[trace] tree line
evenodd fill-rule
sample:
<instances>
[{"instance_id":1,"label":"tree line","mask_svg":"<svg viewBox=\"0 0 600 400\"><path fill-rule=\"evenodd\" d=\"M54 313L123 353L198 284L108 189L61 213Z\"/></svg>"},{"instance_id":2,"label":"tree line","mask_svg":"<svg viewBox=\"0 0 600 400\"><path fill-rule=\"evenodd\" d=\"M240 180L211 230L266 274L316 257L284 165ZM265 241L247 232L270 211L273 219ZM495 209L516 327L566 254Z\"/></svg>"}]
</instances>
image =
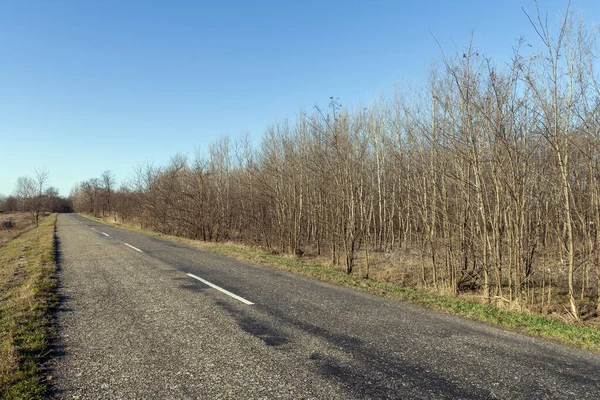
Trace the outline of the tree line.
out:
<instances>
[{"instance_id":1,"label":"tree line","mask_svg":"<svg viewBox=\"0 0 600 400\"><path fill-rule=\"evenodd\" d=\"M106 170L101 174L100 178L91 178L76 185L73 189L70 196L75 210L79 212L85 212L93 215L96 217L101 217L112 212L111 200L115 195L113 193L115 189L116 180L112 171ZM128 189L124 188L117 194L119 198L125 197Z\"/></svg>"},{"instance_id":2,"label":"tree line","mask_svg":"<svg viewBox=\"0 0 600 400\"><path fill-rule=\"evenodd\" d=\"M39 222L40 215L45 212L68 212L72 211L71 200L60 196L57 188L48 185L49 181L49 172L46 170L36 170L33 176L23 176L18 178L13 194L9 196L0 195L0 212L25 212L30 213L32 221L37 226Z\"/></svg>"},{"instance_id":3,"label":"tree line","mask_svg":"<svg viewBox=\"0 0 600 400\"><path fill-rule=\"evenodd\" d=\"M396 87L391 97L381 97L365 107L349 109L332 97L328 107L300 113L293 122L287 121L268 126L259 145L253 145L247 137L234 140L225 137L212 144L206 153L198 152L193 156L176 155L164 166L145 165L137 168L131 180L117 191L111 174L83 182L72 191L74 209L99 215L107 213L126 223L136 223L159 232L209 241L238 241L264 247L274 252L329 257L332 267L372 278L375 266L384 262L402 276L402 283L447 293L478 293L487 301L545 312L566 309L574 319L593 316L600 308L600 95L600 87L595 60L597 45L594 30L567 13L554 33L539 10L537 16L528 16L536 41L519 40L509 61L499 65L469 44L462 52L444 56L441 66L433 69L423 87L404 92Z\"/></svg>"}]
</instances>

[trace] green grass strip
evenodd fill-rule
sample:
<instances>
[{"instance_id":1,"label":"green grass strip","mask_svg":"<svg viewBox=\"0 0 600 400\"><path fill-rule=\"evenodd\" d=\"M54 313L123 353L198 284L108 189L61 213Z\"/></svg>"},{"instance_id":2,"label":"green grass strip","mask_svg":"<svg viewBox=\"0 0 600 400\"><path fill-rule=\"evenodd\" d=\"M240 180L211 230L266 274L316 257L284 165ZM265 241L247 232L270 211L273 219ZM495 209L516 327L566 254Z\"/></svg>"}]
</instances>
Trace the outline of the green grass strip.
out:
<instances>
[{"instance_id":1,"label":"green grass strip","mask_svg":"<svg viewBox=\"0 0 600 400\"><path fill-rule=\"evenodd\" d=\"M43 399L47 394L47 384L43 374L43 364L49 352L50 339L52 332L50 322L50 311L57 303L55 275L56 271L54 231L56 214L43 218L39 227L27 231L0 248L0 399Z\"/></svg>"}]
</instances>

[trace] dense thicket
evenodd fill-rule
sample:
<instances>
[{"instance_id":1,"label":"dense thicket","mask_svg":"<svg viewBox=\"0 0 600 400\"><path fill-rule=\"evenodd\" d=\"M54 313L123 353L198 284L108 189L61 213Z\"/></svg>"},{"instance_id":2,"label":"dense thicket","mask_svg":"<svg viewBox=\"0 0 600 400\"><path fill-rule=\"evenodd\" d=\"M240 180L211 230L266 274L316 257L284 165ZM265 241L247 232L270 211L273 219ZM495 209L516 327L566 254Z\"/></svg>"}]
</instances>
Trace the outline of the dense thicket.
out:
<instances>
[{"instance_id":1,"label":"dense thicket","mask_svg":"<svg viewBox=\"0 0 600 400\"><path fill-rule=\"evenodd\" d=\"M538 41L518 43L511 61L500 66L470 47L452 57L444 57L443 67L434 70L423 89L399 92L352 111L341 107L333 98L328 108L300 114L294 122L277 123L267 129L258 147L245 140L220 139L208 152L191 158L176 155L168 165L139 167L132 182L121 190L103 190L102 179L87 181L72 192L76 209L98 213L112 211L120 220L134 222L161 232L212 241L233 240L260 245L273 251L328 256L333 265L369 276L375 263L385 260L390 267L402 272L404 284L422 285L452 293L476 290L487 299L545 311L554 304L564 305L575 318L592 315L588 307L596 308L600 292L600 187L599 89L595 61L596 44L593 32L583 24L574 24L568 15L553 37L542 17L532 22Z\"/></svg>"}]
</instances>

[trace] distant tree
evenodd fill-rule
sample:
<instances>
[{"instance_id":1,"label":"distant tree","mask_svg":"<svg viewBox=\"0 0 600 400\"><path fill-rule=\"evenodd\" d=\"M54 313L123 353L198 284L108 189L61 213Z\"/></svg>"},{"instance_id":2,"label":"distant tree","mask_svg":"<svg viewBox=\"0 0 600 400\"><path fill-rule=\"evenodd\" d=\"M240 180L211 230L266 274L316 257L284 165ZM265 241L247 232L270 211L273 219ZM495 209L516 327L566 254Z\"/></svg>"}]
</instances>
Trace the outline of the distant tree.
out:
<instances>
[{"instance_id":1,"label":"distant tree","mask_svg":"<svg viewBox=\"0 0 600 400\"><path fill-rule=\"evenodd\" d=\"M13 195L11 195L6 197L5 202L5 211L17 211L18 209L18 199Z\"/></svg>"},{"instance_id":2,"label":"distant tree","mask_svg":"<svg viewBox=\"0 0 600 400\"><path fill-rule=\"evenodd\" d=\"M39 214L48 208L48 194L46 191L45 186L48 182L49 174L47 170L37 170L36 168L34 177L25 176L18 178L15 190L15 195L18 200L18 209L30 213L33 221L39 227ZM49 193L58 195L57 191L54 189Z\"/></svg>"},{"instance_id":3,"label":"distant tree","mask_svg":"<svg viewBox=\"0 0 600 400\"><path fill-rule=\"evenodd\" d=\"M35 186L33 206L33 212L35 219L36 226L39 226L39 217L40 213L44 211L47 206L47 198L45 194L45 185L47 184L49 177L49 172L44 169L39 170L35 170L34 182Z\"/></svg>"},{"instance_id":4,"label":"distant tree","mask_svg":"<svg viewBox=\"0 0 600 400\"><path fill-rule=\"evenodd\" d=\"M35 207L36 185L35 181L29 176L24 176L17 179L15 190L15 195L18 199L18 210L31 213L32 221L36 222L35 221Z\"/></svg>"},{"instance_id":5,"label":"distant tree","mask_svg":"<svg viewBox=\"0 0 600 400\"><path fill-rule=\"evenodd\" d=\"M101 181L103 192L103 199L102 214L104 215L105 208L110 214L111 210L111 198L115 182L114 174L109 170L107 170L102 173L101 177Z\"/></svg>"},{"instance_id":6,"label":"distant tree","mask_svg":"<svg viewBox=\"0 0 600 400\"><path fill-rule=\"evenodd\" d=\"M99 195L101 191L101 181L97 178L92 178L88 180L81 183L79 188L83 195L86 199L87 205L87 211L95 216L98 216L98 211Z\"/></svg>"},{"instance_id":7,"label":"distant tree","mask_svg":"<svg viewBox=\"0 0 600 400\"><path fill-rule=\"evenodd\" d=\"M58 189L54 187L50 186L44 192L45 203L46 201L45 207L47 211L59 213L60 212L72 212L73 206L71 200L60 196Z\"/></svg>"}]
</instances>

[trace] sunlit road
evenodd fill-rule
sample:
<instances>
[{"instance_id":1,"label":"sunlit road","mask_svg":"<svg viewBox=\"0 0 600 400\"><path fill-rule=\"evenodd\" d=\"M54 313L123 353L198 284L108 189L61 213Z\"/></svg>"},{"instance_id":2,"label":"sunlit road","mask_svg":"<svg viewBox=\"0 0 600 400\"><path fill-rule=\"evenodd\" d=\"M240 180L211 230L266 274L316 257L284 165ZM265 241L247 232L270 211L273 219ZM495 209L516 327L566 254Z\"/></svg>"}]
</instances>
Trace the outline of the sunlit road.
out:
<instances>
[{"instance_id":1,"label":"sunlit road","mask_svg":"<svg viewBox=\"0 0 600 400\"><path fill-rule=\"evenodd\" d=\"M59 290L62 300L57 316L59 335L55 357L50 366L55 398L125 399L306 398L334 399L393 398L534 398L600 399L600 357L569 348L392 300L388 300L206 252L177 243L97 223L76 215L60 214L57 231L60 253Z\"/></svg>"}]
</instances>

